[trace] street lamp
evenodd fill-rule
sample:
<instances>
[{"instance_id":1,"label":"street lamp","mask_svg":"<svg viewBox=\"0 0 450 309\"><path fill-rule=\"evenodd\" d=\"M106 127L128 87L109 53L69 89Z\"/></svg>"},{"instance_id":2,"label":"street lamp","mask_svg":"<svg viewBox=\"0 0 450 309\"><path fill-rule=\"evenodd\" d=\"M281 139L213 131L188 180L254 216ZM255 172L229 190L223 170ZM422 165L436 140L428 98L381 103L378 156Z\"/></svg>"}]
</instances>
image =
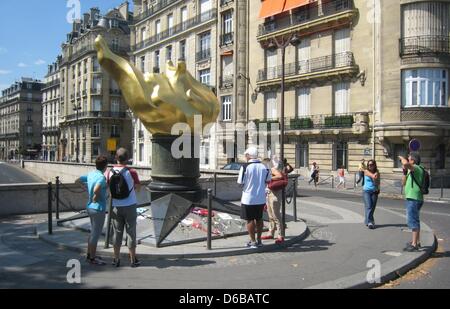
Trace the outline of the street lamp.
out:
<instances>
[{"instance_id":1,"label":"street lamp","mask_svg":"<svg viewBox=\"0 0 450 309\"><path fill-rule=\"evenodd\" d=\"M81 110L81 106L79 105L74 105L73 109L76 113L76 150L75 148L76 154L76 162L79 163L79 126L78 122L79 118L79 110Z\"/></svg>"},{"instance_id":2,"label":"street lamp","mask_svg":"<svg viewBox=\"0 0 450 309\"><path fill-rule=\"evenodd\" d=\"M270 39L267 46L268 48L273 50L276 49L281 48L282 53L281 78L281 119L280 123L281 129L280 157L282 168L284 172L285 165L284 167L285 151L284 147L285 125L285 68L286 48L290 45L297 46L301 41L297 34L293 33L287 35ZM282 191L282 213L281 232L281 236L285 239L286 217L286 192L285 187Z\"/></svg>"}]
</instances>

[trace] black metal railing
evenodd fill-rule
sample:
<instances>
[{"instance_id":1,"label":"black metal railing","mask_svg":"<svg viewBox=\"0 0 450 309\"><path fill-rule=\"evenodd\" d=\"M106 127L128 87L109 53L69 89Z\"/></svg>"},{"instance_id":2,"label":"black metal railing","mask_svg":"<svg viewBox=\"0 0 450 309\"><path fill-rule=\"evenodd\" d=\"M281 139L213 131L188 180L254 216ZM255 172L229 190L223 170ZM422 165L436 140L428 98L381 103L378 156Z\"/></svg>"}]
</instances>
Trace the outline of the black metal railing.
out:
<instances>
[{"instance_id":1,"label":"black metal railing","mask_svg":"<svg viewBox=\"0 0 450 309\"><path fill-rule=\"evenodd\" d=\"M101 95L102 93L102 89L100 88L91 88L91 95Z\"/></svg>"},{"instance_id":2,"label":"black metal railing","mask_svg":"<svg viewBox=\"0 0 450 309\"><path fill-rule=\"evenodd\" d=\"M216 8L206 12L198 15L184 22L176 24L176 25L157 34L152 36L149 38L143 41L131 46L131 51L134 51L142 49L152 45L172 36L177 34L208 21L214 20L217 16L217 12Z\"/></svg>"},{"instance_id":3,"label":"black metal railing","mask_svg":"<svg viewBox=\"0 0 450 309\"><path fill-rule=\"evenodd\" d=\"M346 52L344 53L336 54L293 63L285 64L285 77L287 77L317 72L346 67L350 67L355 65L354 57L352 52ZM260 70L258 74L258 82L282 78L282 66L278 66L276 67L268 68Z\"/></svg>"},{"instance_id":4,"label":"black metal railing","mask_svg":"<svg viewBox=\"0 0 450 309\"><path fill-rule=\"evenodd\" d=\"M206 50L202 50L196 53L196 62L209 59L211 58L211 49L204 49Z\"/></svg>"},{"instance_id":5,"label":"black metal railing","mask_svg":"<svg viewBox=\"0 0 450 309\"><path fill-rule=\"evenodd\" d=\"M133 21L134 24L144 20L146 18L157 13L159 11L176 2L181 1L179 0L160 0L154 5L153 5L149 8L144 8L143 12L134 16Z\"/></svg>"},{"instance_id":6,"label":"black metal railing","mask_svg":"<svg viewBox=\"0 0 450 309\"><path fill-rule=\"evenodd\" d=\"M54 80L49 82L45 84L44 85L42 89L43 90L59 84L60 84L60 79L56 79Z\"/></svg>"},{"instance_id":7,"label":"black metal railing","mask_svg":"<svg viewBox=\"0 0 450 309\"><path fill-rule=\"evenodd\" d=\"M121 95L122 93L120 89L111 89L110 87L110 94L113 95Z\"/></svg>"},{"instance_id":8,"label":"black metal railing","mask_svg":"<svg viewBox=\"0 0 450 309\"><path fill-rule=\"evenodd\" d=\"M412 55L429 54L450 54L450 36L429 35L427 36L420 36L403 38L399 40L400 47L400 56Z\"/></svg>"},{"instance_id":9,"label":"black metal railing","mask_svg":"<svg viewBox=\"0 0 450 309\"><path fill-rule=\"evenodd\" d=\"M220 36L220 47L230 45L234 43L234 32L228 32L230 33L226 33Z\"/></svg>"},{"instance_id":10,"label":"black metal railing","mask_svg":"<svg viewBox=\"0 0 450 309\"><path fill-rule=\"evenodd\" d=\"M96 52L95 46L93 44L90 44L83 46L71 54L67 55L62 59L61 64L61 65L73 60L77 59L87 54L93 52L91 53ZM115 52L115 53L124 54L130 51L130 48L127 46L122 46L112 45L114 46L110 46L111 50ZM82 75L78 71L79 76ZM73 78L75 78L75 75L73 75Z\"/></svg>"},{"instance_id":11,"label":"black metal railing","mask_svg":"<svg viewBox=\"0 0 450 309\"><path fill-rule=\"evenodd\" d=\"M258 36L260 36L268 34L291 27L296 25L300 25L317 19L323 17L329 16L349 10L354 10L354 5L353 0L335 0L330 2L322 4L320 7L317 2L306 5L297 10L294 15L292 20L283 20L283 23L275 21L267 22L259 26L258 32Z\"/></svg>"},{"instance_id":12,"label":"black metal railing","mask_svg":"<svg viewBox=\"0 0 450 309\"><path fill-rule=\"evenodd\" d=\"M221 0L220 2L220 6L224 6L228 4L229 3L233 2L235 0Z\"/></svg>"},{"instance_id":13,"label":"black metal railing","mask_svg":"<svg viewBox=\"0 0 450 309\"><path fill-rule=\"evenodd\" d=\"M58 132L59 131L59 127L55 126L51 126L49 127L43 127L42 131L43 133L47 133Z\"/></svg>"},{"instance_id":14,"label":"black metal railing","mask_svg":"<svg viewBox=\"0 0 450 309\"><path fill-rule=\"evenodd\" d=\"M67 121L73 121L77 119L78 116L78 119L93 118L112 118L123 119L127 118L127 114L124 112L119 112L99 111L90 111L88 112L81 112L77 114L72 114L65 117L66 122Z\"/></svg>"},{"instance_id":15,"label":"black metal railing","mask_svg":"<svg viewBox=\"0 0 450 309\"><path fill-rule=\"evenodd\" d=\"M320 115L304 116L285 118L285 130L289 131L296 130L324 129L352 128L355 121L355 116L359 113L352 113L348 114ZM258 130L280 130L280 119L257 119L253 120L257 126Z\"/></svg>"}]
</instances>

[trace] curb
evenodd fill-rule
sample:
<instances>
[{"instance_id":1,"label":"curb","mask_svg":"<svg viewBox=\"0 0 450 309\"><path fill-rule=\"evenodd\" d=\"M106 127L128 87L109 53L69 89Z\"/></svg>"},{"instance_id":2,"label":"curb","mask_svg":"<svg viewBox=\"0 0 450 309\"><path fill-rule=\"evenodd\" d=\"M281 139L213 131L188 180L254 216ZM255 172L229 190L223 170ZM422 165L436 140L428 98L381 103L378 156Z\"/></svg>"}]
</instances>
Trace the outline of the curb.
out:
<instances>
[{"instance_id":1,"label":"curb","mask_svg":"<svg viewBox=\"0 0 450 309\"><path fill-rule=\"evenodd\" d=\"M286 239L283 244L269 244L257 249L240 248L233 250L216 249L217 251L212 250L207 252L205 244L205 252L199 253L185 253L175 254L171 253L167 254L157 254L139 253L140 260L168 259L191 258L197 259L198 258L212 258L234 256L254 254L275 251L289 247L305 239L309 234L309 230L307 226L304 222L300 221L296 223L300 225L300 234L296 236L292 236ZM82 254L86 253L85 248L81 248L77 246L66 245L52 238L47 232L47 223L41 223L36 228L36 234L39 239L58 248L59 249L71 251ZM113 251L107 251L99 246L97 252L103 256L109 257L113 257ZM73 229L58 227L54 228L54 233L60 231L73 231ZM128 253L121 252L121 258L128 258Z\"/></svg>"}]
</instances>

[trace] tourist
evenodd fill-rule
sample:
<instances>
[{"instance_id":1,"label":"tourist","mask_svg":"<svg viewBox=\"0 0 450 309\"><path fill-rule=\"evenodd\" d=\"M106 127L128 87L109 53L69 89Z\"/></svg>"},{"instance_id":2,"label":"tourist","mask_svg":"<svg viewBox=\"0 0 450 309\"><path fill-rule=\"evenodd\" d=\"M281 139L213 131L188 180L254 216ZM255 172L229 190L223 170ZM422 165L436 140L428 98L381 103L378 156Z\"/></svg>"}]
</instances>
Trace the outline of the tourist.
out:
<instances>
[{"instance_id":1,"label":"tourist","mask_svg":"<svg viewBox=\"0 0 450 309\"><path fill-rule=\"evenodd\" d=\"M377 165L375 160L370 160L367 165L367 170L364 171L364 179L363 196L365 207L365 225L370 229L375 229L375 225L374 214L376 207L380 190L380 174L378 170Z\"/></svg>"}]
</instances>

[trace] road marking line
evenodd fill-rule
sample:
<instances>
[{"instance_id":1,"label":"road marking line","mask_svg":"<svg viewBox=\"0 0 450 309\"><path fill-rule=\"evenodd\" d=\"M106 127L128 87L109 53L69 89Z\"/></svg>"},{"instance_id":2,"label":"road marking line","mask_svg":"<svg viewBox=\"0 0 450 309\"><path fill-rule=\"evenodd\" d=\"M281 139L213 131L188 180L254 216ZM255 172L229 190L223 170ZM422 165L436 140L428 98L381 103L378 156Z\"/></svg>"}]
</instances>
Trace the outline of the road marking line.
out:
<instances>
[{"instance_id":1,"label":"road marking line","mask_svg":"<svg viewBox=\"0 0 450 309\"><path fill-rule=\"evenodd\" d=\"M308 201L304 201L301 203L314 207L318 207L326 210L327 213L333 213L341 217L337 219L328 218L318 215L304 213L300 216L304 219L324 224L358 224L364 222L364 217L358 213L336 206L319 202Z\"/></svg>"}]
</instances>

